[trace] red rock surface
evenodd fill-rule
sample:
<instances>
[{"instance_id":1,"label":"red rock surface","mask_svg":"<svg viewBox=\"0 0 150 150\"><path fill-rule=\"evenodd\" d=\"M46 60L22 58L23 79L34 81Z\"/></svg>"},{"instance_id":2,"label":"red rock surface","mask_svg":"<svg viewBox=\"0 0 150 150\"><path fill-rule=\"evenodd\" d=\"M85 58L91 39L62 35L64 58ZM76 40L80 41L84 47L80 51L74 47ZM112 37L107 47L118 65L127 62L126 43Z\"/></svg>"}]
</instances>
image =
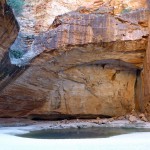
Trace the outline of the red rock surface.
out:
<instances>
[{"instance_id":1,"label":"red rock surface","mask_svg":"<svg viewBox=\"0 0 150 150\"><path fill-rule=\"evenodd\" d=\"M19 29L18 23L17 23L14 15L13 14L12 10L5 4L5 0L1 0L0 3L0 58L2 58L3 57L5 52L7 52L7 51L10 46L14 41L17 36Z\"/></svg>"},{"instance_id":2,"label":"red rock surface","mask_svg":"<svg viewBox=\"0 0 150 150\"><path fill-rule=\"evenodd\" d=\"M29 68L12 84L6 87L0 96L0 117L21 117L25 116L33 118L45 118L49 119L68 118L90 118L98 116L120 116L135 111L144 111L145 105L144 101L141 101L142 86L141 71L143 67L144 60L147 47L149 31L148 26L148 22L149 12L145 1L136 1L130 0L130 2L124 1L101 1L97 3L97 1L84 3L78 10L62 15L56 17L52 25L49 23L47 11L43 11L44 15L42 19L41 10L50 8L45 6L53 6L54 4L49 1L44 2L40 1L35 5L29 7L32 11L35 21L32 26L32 21L28 22L24 22L25 16L29 16L29 13L23 12L23 18L17 18L21 23L21 31L19 32L26 34L30 32L36 36L32 45L33 52L44 51L32 61ZM68 2L64 7L68 9L66 12L70 9ZM36 16L34 12L38 12L40 17ZM54 10L54 7L48 10ZM123 11L127 9L128 13ZM61 1L64 6L64 1ZM77 4L73 7L76 8Z\"/></svg>"}]
</instances>

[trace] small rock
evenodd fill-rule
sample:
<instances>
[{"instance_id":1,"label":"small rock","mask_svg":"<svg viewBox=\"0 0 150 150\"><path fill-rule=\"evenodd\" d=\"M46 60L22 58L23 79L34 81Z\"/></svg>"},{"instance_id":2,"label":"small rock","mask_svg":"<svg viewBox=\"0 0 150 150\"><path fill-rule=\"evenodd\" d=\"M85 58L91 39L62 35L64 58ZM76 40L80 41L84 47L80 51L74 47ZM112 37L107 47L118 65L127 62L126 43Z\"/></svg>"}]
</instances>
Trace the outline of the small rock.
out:
<instances>
[{"instance_id":1,"label":"small rock","mask_svg":"<svg viewBox=\"0 0 150 150\"><path fill-rule=\"evenodd\" d=\"M129 120L130 115L126 115L125 118Z\"/></svg>"},{"instance_id":2,"label":"small rock","mask_svg":"<svg viewBox=\"0 0 150 150\"><path fill-rule=\"evenodd\" d=\"M143 121L148 122L148 121L146 117L142 117L141 120Z\"/></svg>"},{"instance_id":3,"label":"small rock","mask_svg":"<svg viewBox=\"0 0 150 150\"><path fill-rule=\"evenodd\" d=\"M139 117L142 121L148 122L148 121L144 114L140 114Z\"/></svg>"},{"instance_id":4,"label":"small rock","mask_svg":"<svg viewBox=\"0 0 150 150\"><path fill-rule=\"evenodd\" d=\"M109 120L107 119L103 119L105 120L101 120L101 124L104 124L108 123ZM99 120L99 122L100 122L100 121Z\"/></svg>"},{"instance_id":5,"label":"small rock","mask_svg":"<svg viewBox=\"0 0 150 150\"><path fill-rule=\"evenodd\" d=\"M120 120L124 120L126 118L123 116L121 116L116 119Z\"/></svg>"},{"instance_id":6,"label":"small rock","mask_svg":"<svg viewBox=\"0 0 150 150\"><path fill-rule=\"evenodd\" d=\"M143 113L139 115L140 118L145 117L145 115Z\"/></svg>"},{"instance_id":7,"label":"small rock","mask_svg":"<svg viewBox=\"0 0 150 150\"><path fill-rule=\"evenodd\" d=\"M100 120L99 116L98 118L97 116L96 120Z\"/></svg>"},{"instance_id":8,"label":"small rock","mask_svg":"<svg viewBox=\"0 0 150 150\"><path fill-rule=\"evenodd\" d=\"M65 119L64 118L63 123L67 124L69 122L67 121L69 120Z\"/></svg>"},{"instance_id":9,"label":"small rock","mask_svg":"<svg viewBox=\"0 0 150 150\"><path fill-rule=\"evenodd\" d=\"M110 118L109 121L110 122L114 121L114 118Z\"/></svg>"},{"instance_id":10,"label":"small rock","mask_svg":"<svg viewBox=\"0 0 150 150\"><path fill-rule=\"evenodd\" d=\"M78 119L75 120L78 122L80 122L80 120Z\"/></svg>"},{"instance_id":11,"label":"small rock","mask_svg":"<svg viewBox=\"0 0 150 150\"><path fill-rule=\"evenodd\" d=\"M102 124L98 122L101 122L101 120L93 120L92 123L98 124Z\"/></svg>"},{"instance_id":12,"label":"small rock","mask_svg":"<svg viewBox=\"0 0 150 150\"><path fill-rule=\"evenodd\" d=\"M132 122L136 122L137 120L137 118L135 116L131 115L129 115L129 121Z\"/></svg>"}]
</instances>

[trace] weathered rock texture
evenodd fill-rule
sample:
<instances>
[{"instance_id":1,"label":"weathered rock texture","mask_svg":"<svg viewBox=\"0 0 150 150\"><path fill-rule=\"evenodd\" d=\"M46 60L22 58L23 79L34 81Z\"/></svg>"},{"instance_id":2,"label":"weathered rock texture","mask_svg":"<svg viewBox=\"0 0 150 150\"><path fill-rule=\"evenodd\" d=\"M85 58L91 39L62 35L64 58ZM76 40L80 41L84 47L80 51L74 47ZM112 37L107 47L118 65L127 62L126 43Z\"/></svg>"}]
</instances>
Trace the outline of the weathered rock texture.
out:
<instances>
[{"instance_id":1,"label":"weathered rock texture","mask_svg":"<svg viewBox=\"0 0 150 150\"><path fill-rule=\"evenodd\" d=\"M33 2L34 5L25 5L26 11L23 12L23 16L18 18L21 26L20 37L25 45L27 45L25 52L31 50L35 53L38 51L43 52L31 62L29 67L24 74L17 79L14 83L8 86L3 91L0 96L0 117L16 117L29 116L35 118L46 118L53 119L69 117L82 117L111 116L118 116L123 115L132 111L139 111L143 109L144 105L141 99L142 91L141 71L143 68L143 64L148 41L148 19L149 13L146 2L141 0L135 1L92 1L68 1L64 0L60 1L43 1ZM66 14L57 16L52 24L54 16L58 15L57 6L62 5L62 13L67 12ZM26 43L27 35L34 35L33 39ZM68 12L78 7L82 6L76 11ZM29 18L31 14L31 21Z\"/></svg>"},{"instance_id":2,"label":"weathered rock texture","mask_svg":"<svg viewBox=\"0 0 150 150\"><path fill-rule=\"evenodd\" d=\"M143 91L142 100L144 104L144 110L149 120L150 120L150 36L148 39L148 46L146 51L146 55L144 63L144 70L142 76L143 74L143 89L142 89ZM149 28L149 34L150 32L150 13L149 11L149 16L148 20L149 18L148 22ZM147 1L149 9L150 11L150 1L148 0Z\"/></svg>"},{"instance_id":3,"label":"weathered rock texture","mask_svg":"<svg viewBox=\"0 0 150 150\"><path fill-rule=\"evenodd\" d=\"M7 51L10 46L14 41L17 36L19 29L18 23L17 23L12 11L8 5L6 5L5 0L1 0L0 3L0 61L3 57L5 52L7 52Z\"/></svg>"}]
</instances>

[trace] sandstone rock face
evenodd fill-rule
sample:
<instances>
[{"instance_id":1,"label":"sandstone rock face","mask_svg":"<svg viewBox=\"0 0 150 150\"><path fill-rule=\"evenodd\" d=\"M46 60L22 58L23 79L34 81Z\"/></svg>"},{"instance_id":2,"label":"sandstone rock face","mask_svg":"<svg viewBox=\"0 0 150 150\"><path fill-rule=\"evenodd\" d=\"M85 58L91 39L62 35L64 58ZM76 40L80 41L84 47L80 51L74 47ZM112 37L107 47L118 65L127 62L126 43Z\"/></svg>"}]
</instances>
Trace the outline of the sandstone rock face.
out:
<instances>
[{"instance_id":1,"label":"sandstone rock face","mask_svg":"<svg viewBox=\"0 0 150 150\"><path fill-rule=\"evenodd\" d=\"M143 112L145 111L146 114L149 120L150 120L150 77L149 79L150 73L150 36L148 39L148 44L146 52L146 55L144 63L144 70L142 75L143 79L143 87L142 92L143 92L142 96L142 100L144 103L143 109L144 108ZM149 28L149 34L150 32L150 15L149 13L149 18L148 22ZM150 10L150 1L148 0L147 0L149 8Z\"/></svg>"},{"instance_id":2,"label":"sandstone rock face","mask_svg":"<svg viewBox=\"0 0 150 150\"><path fill-rule=\"evenodd\" d=\"M21 31L22 32L29 35L33 34L37 34L37 36L40 32L44 32L49 30L49 28L56 16L64 14L75 10L79 8L80 7L89 11L92 10L96 10L100 8L98 7L101 7L101 11L104 13L109 10L111 10L113 14L117 14L129 12L133 10L136 10L140 8L147 8L147 5L146 0L97 0L33 0L25 0L25 5L21 16L16 17L20 25Z\"/></svg>"},{"instance_id":3,"label":"sandstone rock face","mask_svg":"<svg viewBox=\"0 0 150 150\"><path fill-rule=\"evenodd\" d=\"M18 33L19 29L18 23L17 23L12 11L8 5L6 5L5 0L1 0L0 3L0 61L3 58L4 54L8 49L10 46L14 41Z\"/></svg>"},{"instance_id":4,"label":"sandstone rock face","mask_svg":"<svg viewBox=\"0 0 150 150\"><path fill-rule=\"evenodd\" d=\"M71 1L62 0L56 1L43 1L42 0L32 2L32 5L24 5L27 11L23 11L23 15L18 18L21 28L19 35L16 41L24 41L19 48L29 52L41 54L30 63L30 67L12 84L8 86L3 91L0 96L0 117L16 117L29 116L35 118L55 119L68 117L73 118L77 117L88 118L99 116L120 116L130 112L136 109L139 110L138 106L141 101L139 91L141 88L141 78L140 73L143 68L143 64L146 50L149 32L148 31L148 17L149 13L147 7L146 2L140 1L136 2L132 0L128 1L79 1L75 0ZM62 7L62 13L69 12L63 15L59 15L57 8L60 4ZM29 41L26 40L28 35L34 35L34 38L29 38ZM77 8L78 11L68 12ZM125 9L128 9L127 12L121 12ZM31 20L28 18L31 14ZM54 21L54 17L58 15ZM84 6L79 8L77 6Z\"/></svg>"},{"instance_id":5,"label":"sandstone rock face","mask_svg":"<svg viewBox=\"0 0 150 150\"><path fill-rule=\"evenodd\" d=\"M56 75L56 74L48 72L43 69L39 68L32 68L32 74L34 74L34 78L30 75L31 71L30 68L23 76L25 77L22 79L18 79L15 84L11 86L2 94L1 99L1 104L3 111L2 115L11 116L25 115L27 113L34 115L40 114L51 115L57 117L64 115L76 116L76 115L84 117L88 115L91 117L94 115L114 116L127 113L134 109L134 88L136 76L136 72L132 70L127 70L117 71L113 68L108 65L106 65L104 69L101 65L90 65L88 66L82 66L76 67L60 73ZM4 110L4 103L6 104L5 106L6 108ZM17 97L15 93L18 93ZM14 107L14 103L16 104ZM34 83L34 85L31 84Z\"/></svg>"}]
</instances>

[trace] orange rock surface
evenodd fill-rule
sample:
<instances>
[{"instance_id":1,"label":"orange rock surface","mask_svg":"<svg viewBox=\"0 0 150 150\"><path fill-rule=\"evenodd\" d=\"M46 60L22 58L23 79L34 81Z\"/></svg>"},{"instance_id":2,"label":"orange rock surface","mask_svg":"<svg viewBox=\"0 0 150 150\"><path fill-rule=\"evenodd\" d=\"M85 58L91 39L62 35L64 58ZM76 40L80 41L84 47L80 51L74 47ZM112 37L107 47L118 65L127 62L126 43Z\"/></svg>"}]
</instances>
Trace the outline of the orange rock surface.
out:
<instances>
[{"instance_id":1,"label":"orange rock surface","mask_svg":"<svg viewBox=\"0 0 150 150\"><path fill-rule=\"evenodd\" d=\"M149 33L149 11L147 2L144 0L82 0L39 0L37 1L25 0L26 2L21 16L17 17L20 27L20 33L24 35L22 39L27 46L27 51L31 51L35 52L40 51L41 53L29 63L29 67L17 80L5 88L0 95L0 117L22 117L24 116L34 118L52 119L65 118L91 118L99 116L119 116L136 111L145 111L149 114L149 104L148 100L150 91L149 84L149 58L149 47L147 46ZM34 35L35 38L26 40L29 35ZM144 61L145 65L143 76L142 75Z\"/></svg>"}]
</instances>

